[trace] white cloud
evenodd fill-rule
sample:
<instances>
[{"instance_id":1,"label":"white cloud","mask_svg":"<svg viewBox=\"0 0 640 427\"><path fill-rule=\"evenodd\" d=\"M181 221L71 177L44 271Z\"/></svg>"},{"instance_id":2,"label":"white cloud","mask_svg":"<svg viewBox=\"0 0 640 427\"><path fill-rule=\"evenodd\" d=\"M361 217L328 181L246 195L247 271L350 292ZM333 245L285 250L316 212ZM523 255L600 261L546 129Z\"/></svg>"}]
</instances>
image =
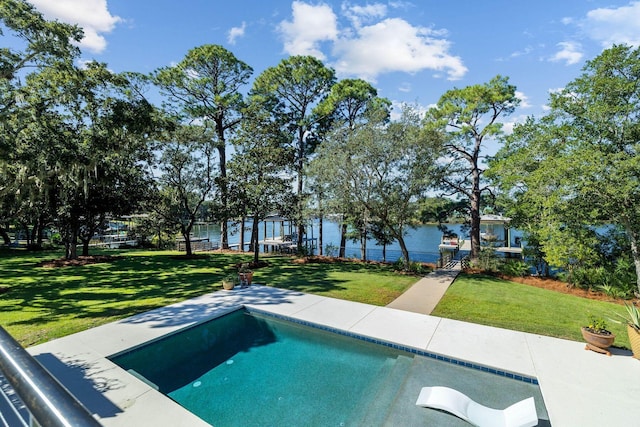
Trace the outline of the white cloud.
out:
<instances>
[{"instance_id":1,"label":"white cloud","mask_svg":"<svg viewBox=\"0 0 640 427\"><path fill-rule=\"evenodd\" d=\"M460 58L449 54L450 42L441 37L442 32L423 27L416 27L399 18L388 18L375 24L359 28L353 37L342 37L334 44L334 53L338 58L334 68L340 73L359 76L372 81L381 73L398 71L413 73L427 69L445 72L450 80L460 79L468 71Z\"/></svg>"},{"instance_id":2,"label":"white cloud","mask_svg":"<svg viewBox=\"0 0 640 427\"><path fill-rule=\"evenodd\" d=\"M229 43L229 44L234 45L236 41L237 38L242 37L244 36L246 27L246 22L243 21L240 27L233 27L229 30L227 39Z\"/></svg>"},{"instance_id":3,"label":"white cloud","mask_svg":"<svg viewBox=\"0 0 640 427\"><path fill-rule=\"evenodd\" d=\"M365 23L367 23L377 19L385 17L387 13L387 6L381 3L369 4L365 6L354 5L354 7L348 3L343 3L342 10L345 16L350 19L355 28L359 28Z\"/></svg>"},{"instance_id":4,"label":"white cloud","mask_svg":"<svg viewBox=\"0 0 640 427\"><path fill-rule=\"evenodd\" d=\"M337 19L331 7L325 4L320 4L316 6L299 1L292 2L292 21L283 21L279 24L278 29L282 35L284 40L284 48L285 52L291 55L309 55L314 56L321 60L325 60L325 56L320 49L319 42L335 40L338 36Z\"/></svg>"},{"instance_id":5,"label":"white cloud","mask_svg":"<svg viewBox=\"0 0 640 427\"><path fill-rule=\"evenodd\" d=\"M84 30L84 37L80 43L80 46L97 53L103 52L106 47L107 43L103 35L111 32L117 23L123 21L120 17L111 15L108 9L106 0L28 0L48 19L56 19L62 22L79 25Z\"/></svg>"},{"instance_id":6,"label":"white cloud","mask_svg":"<svg viewBox=\"0 0 640 427\"><path fill-rule=\"evenodd\" d=\"M620 44L624 43L634 46L640 46L640 2L636 1L632 1L626 6L615 8L600 8L592 10L588 12L585 19L581 21L580 25L585 33L591 38L601 43L604 47L608 47L614 44Z\"/></svg>"},{"instance_id":7,"label":"white cloud","mask_svg":"<svg viewBox=\"0 0 640 427\"><path fill-rule=\"evenodd\" d=\"M347 2L342 5L341 11L348 24L345 28L338 28L338 18L331 7L324 3L313 5L297 0L292 3L292 18L281 22L278 27L284 42L284 51L291 55L311 55L330 63L340 75L355 76L374 82L381 73L400 72L414 73L425 70L432 70L447 76L449 80L458 80L466 74L467 70L460 58L449 53L451 43L446 39L447 31L412 25L401 18L385 18L389 8L381 3L375 3L364 6L354 6ZM332 48L331 52L332 58L327 60L326 50L322 50L321 42L328 42Z\"/></svg>"},{"instance_id":8,"label":"white cloud","mask_svg":"<svg viewBox=\"0 0 640 427\"><path fill-rule=\"evenodd\" d=\"M549 59L554 62L564 61L566 65L572 65L580 62L584 55L581 51L582 47L580 43L572 42L561 42L556 45L559 47L559 51Z\"/></svg>"},{"instance_id":9,"label":"white cloud","mask_svg":"<svg viewBox=\"0 0 640 427\"><path fill-rule=\"evenodd\" d=\"M510 54L510 58L517 58L517 57L529 55L535 49L531 46L527 46L523 49L518 51L516 51Z\"/></svg>"},{"instance_id":10,"label":"white cloud","mask_svg":"<svg viewBox=\"0 0 640 427\"><path fill-rule=\"evenodd\" d=\"M511 116L509 119L502 122L502 131L503 131L505 135L509 135L513 133L513 130L516 125L520 124L525 123L528 117L527 115L519 115L517 116Z\"/></svg>"},{"instance_id":11,"label":"white cloud","mask_svg":"<svg viewBox=\"0 0 640 427\"><path fill-rule=\"evenodd\" d=\"M523 92L517 91L516 90L515 95L520 101L519 107L522 108L529 108L532 106L531 105L528 98Z\"/></svg>"},{"instance_id":12,"label":"white cloud","mask_svg":"<svg viewBox=\"0 0 640 427\"><path fill-rule=\"evenodd\" d=\"M398 88L399 91L402 92L408 93L411 92L412 86L411 84L407 82L403 82Z\"/></svg>"}]
</instances>

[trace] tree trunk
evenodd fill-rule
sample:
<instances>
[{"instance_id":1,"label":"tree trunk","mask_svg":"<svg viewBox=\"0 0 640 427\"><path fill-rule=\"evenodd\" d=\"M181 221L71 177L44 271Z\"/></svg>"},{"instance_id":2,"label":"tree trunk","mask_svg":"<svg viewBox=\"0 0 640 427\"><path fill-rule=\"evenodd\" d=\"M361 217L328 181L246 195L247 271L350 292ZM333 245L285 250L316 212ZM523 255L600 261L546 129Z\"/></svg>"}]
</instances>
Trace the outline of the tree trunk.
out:
<instances>
[{"instance_id":1,"label":"tree trunk","mask_svg":"<svg viewBox=\"0 0 640 427\"><path fill-rule=\"evenodd\" d=\"M226 191L226 177L219 180L224 183L221 188L221 196L220 198L222 206L222 211L224 212L223 217L220 223L220 245L222 249L229 249L229 244L228 221L229 219L227 214L228 210L228 199ZM221 167L221 172L224 168L226 176L226 168Z\"/></svg>"},{"instance_id":2,"label":"tree trunk","mask_svg":"<svg viewBox=\"0 0 640 427\"><path fill-rule=\"evenodd\" d=\"M304 206L303 189L303 179L304 157L305 148L304 129L300 128L298 136L298 155L296 167L297 171L297 193L298 201L297 224L297 235L296 244L298 253L301 253L302 249L303 236L304 232L303 215Z\"/></svg>"},{"instance_id":3,"label":"tree trunk","mask_svg":"<svg viewBox=\"0 0 640 427\"><path fill-rule=\"evenodd\" d=\"M36 241L36 246L41 249L43 246L44 235L45 221L44 219L41 215L38 221L38 227Z\"/></svg>"},{"instance_id":4,"label":"tree trunk","mask_svg":"<svg viewBox=\"0 0 640 427\"><path fill-rule=\"evenodd\" d=\"M481 196L480 185L480 172L476 165L476 167L473 172L473 185L470 202L470 215L471 219L470 230L470 237L471 251L470 256L472 260L477 260L479 256L480 250L480 200Z\"/></svg>"},{"instance_id":5,"label":"tree trunk","mask_svg":"<svg viewBox=\"0 0 640 427\"><path fill-rule=\"evenodd\" d=\"M254 214L253 220L252 233L252 239L253 251L254 255L253 260L254 265L257 266L259 261L259 246L258 242L259 238L259 231L258 227L259 219L257 214ZM265 226L266 229L266 223Z\"/></svg>"},{"instance_id":6,"label":"tree trunk","mask_svg":"<svg viewBox=\"0 0 640 427\"><path fill-rule=\"evenodd\" d=\"M629 221L625 221L624 227L625 225L626 233L630 242L631 251L636 273L636 287L637 289L636 296L640 295L640 249L638 246L640 236L633 228Z\"/></svg>"},{"instance_id":7,"label":"tree trunk","mask_svg":"<svg viewBox=\"0 0 640 427\"><path fill-rule=\"evenodd\" d=\"M89 256L89 247L90 239L81 239L82 245L82 256L86 256L85 257Z\"/></svg>"},{"instance_id":8,"label":"tree trunk","mask_svg":"<svg viewBox=\"0 0 640 427\"><path fill-rule=\"evenodd\" d=\"M402 235L402 233L398 233L398 235L394 236L398 242L399 245L401 249L402 256L404 260L404 270L408 271L410 263L409 252L406 246L406 244Z\"/></svg>"},{"instance_id":9,"label":"tree trunk","mask_svg":"<svg viewBox=\"0 0 640 427\"><path fill-rule=\"evenodd\" d=\"M318 247L318 255L322 256L323 254L323 216L322 211L320 211L319 220L319 226Z\"/></svg>"},{"instance_id":10,"label":"tree trunk","mask_svg":"<svg viewBox=\"0 0 640 427\"><path fill-rule=\"evenodd\" d=\"M30 248L33 249L37 249L36 240L38 233L39 226L39 222L40 221L36 220L32 227L30 237Z\"/></svg>"},{"instance_id":11,"label":"tree trunk","mask_svg":"<svg viewBox=\"0 0 640 427\"><path fill-rule=\"evenodd\" d=\"M240 233L239 252L244 252L245 231L245 217L243 216L241 220L240 229Z\"/></svg>"},{"instance_id":12,"label":"tree trunk","mask_svg":"<svg viewBox=\"0 0 640 427\"><path fill-rule=\"evenodd\" d=\"M182 234L185 240L185 244L186 256L190 256L193 254L192 249L190 237L190 230L191 232L192 225L186 226L188 227L181 226L182 230Z\"/></svg>"},{"instance_id":13,"label":"tree trunk","mask_svg":"<svg viewBox=\"0 0 640 427\"><path fill-rule=\"evenodd\" d=\"M223 213L220 226L221 230L221 240L220 244L222 249L228 249L229 245L228 240L228 221L229 217L228 210L228 186L226 164L226 143L224 134L225 128L221 117L216 117L215 121L218 140L217 148L219 157L219 161L220 179L218 180L220 187L220 199Z\"/></svg>"},{"instance_id":14,"label":"tree trunk","mask_svg":"<svg viewBox=\"0 0 640 427\"><path fill-rule=\"evenodd\" d=\"M5 245L9 246L11 244L11 240L9 235L4 227L0 226L0 237L2 237L4 244Z\"/></svg>"},{"instance_id":15,"label":"tree trunk","mask_svg":"<svg viewBox=\"0 0 640 427\"><path fill-rule=\"evenodd\" d=\"M25 223L20 221L21 229L24 233L25 238L26 242L26 247L30 247L31 245L30 232L28 224Z\"/></svg>"},{"instance_id":16,"label":"tree trunk","mask_svg":"<svg viewBox=\"0 0 640 427\"><path fill-rule=\"evenodd\" d=\"M72 226L68 232L68 238L65 244L66 250L66 259L73 260L78 258L77 252L78 230L77 232L78 227Z\"/></svg>"},{"instance_id":17,"label":"tree trunk","mask_svg":"<svg viewBox=\"0 0 640 427\"><path fill-rule=\"evenodd\" d=\"M361 249L361 257L362 261L367 261L367 238L368 236L366 223L365 223L360 233Z\"/></svg>"},{"instance_id":18,"label":"tree trunk","mask_svg":"<svg viewBox=\"0 0 640 427\"><path fill-rule=\"evenodd\" d=\"M346 247L346 243L347 225L345 221L344 223L344 219L341 224L340 245L339 252L338 256L341 258L345 258Z\"/></svg>"}]
</instances>

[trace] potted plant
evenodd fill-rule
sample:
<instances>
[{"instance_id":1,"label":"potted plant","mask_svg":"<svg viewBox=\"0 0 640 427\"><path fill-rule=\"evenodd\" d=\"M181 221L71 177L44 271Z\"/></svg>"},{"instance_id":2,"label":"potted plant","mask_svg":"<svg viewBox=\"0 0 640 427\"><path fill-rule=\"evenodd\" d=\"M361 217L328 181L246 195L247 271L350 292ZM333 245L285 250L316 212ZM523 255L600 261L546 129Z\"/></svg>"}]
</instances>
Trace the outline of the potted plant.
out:
<instances>
[{"instance_id":1,"label":"potted plant","mask_svg":"<svg viewBox=\"0 0 640 427\"><path fill-rule=\"evenodd\" d=\"M234 275L232 275L231 274L226 276L222 279L222 283L223 289L227 290L231 290L234 289L236 283L237 277Z\"/></svg>"},{"instance_id":2,"label":"potted plant","mask_svg":"<svg viewBox=\"0 0 640 427\"><path fill-rule=\"evenodd\" d=\"M631 347L633 353L633 357L640 360L640 310L634 305L625 303L626 315L619 315L627 325L627 330Z\"/></svg>"},{"instance_id":3,"label":"potted plant","mask_svg":"<svg viewBox=\"0 0 640 427\"><path fill-rule=\"evenodd\" d=\"M242 287L250 286L252 282L253 275L253 271L249 268L249 264L244 263L246 264L241 264L241 265L238 270L239 278L240 283Z\"/></svg>"},{"instance_id":4,"label":"potted plant","mask_svg":"<svg viewBox=\"0 0 640 427\"><path fill-rule=\"evenodd\" d=\"M608 330L604 319L596 317L592 315L588 325L581 328L583 337L587 343L585 349L594 351L611 356L611 353L607 350L613 343L615 339L615 335Z\"/></svg>"}]
</instances>

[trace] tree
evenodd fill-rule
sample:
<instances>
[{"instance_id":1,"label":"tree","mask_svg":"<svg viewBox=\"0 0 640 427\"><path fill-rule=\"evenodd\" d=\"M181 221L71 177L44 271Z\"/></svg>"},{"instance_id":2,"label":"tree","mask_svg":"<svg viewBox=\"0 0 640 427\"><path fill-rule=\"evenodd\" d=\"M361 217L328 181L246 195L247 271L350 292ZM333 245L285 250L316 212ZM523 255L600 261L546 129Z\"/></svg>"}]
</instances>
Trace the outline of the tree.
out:
<instances>
[{"instance_id":1,"label":"tree","mask_svg":"<svg viewBox=\"0 0 640 427\"><path fill-rule=\"evenodd\" d=\"M385 109L378 110L376 116L371 117L369 122L350 132L343 138L340 133L329 138L319 147L317 157L314 161L316 171L322 171L322 179L333 183L331 187L351 194L355 204L365 213L365 219L370 223L375 222L400 244L406 269L409 265L410 257L404 239L407 227L411 226L415 217L416 200L421 197L438 182L436 159L440 154L442 143L439 133L422 128L419 116L413 108L405 107L400 121L388 123Z\"/></svg>"},{"instance_id":2,"label":"tree","mask_svg":"<svg viewBox=\"0 0 640 427\"><path fill-rule=\"evenodd\" d=\"M460 89L454 89L447 92L441 97L436 106L427 112L425 122L427 128L447 133L448 137L445 143L446 159L442 177L442 188L450 195L459 194L469 200L470 225L471 259L477 259L480 249L480 226L481 198L483 193L489 191L489 187L483 185L483 175L486 167L483 163L482 149L485 139L497 139L502 133L502 124L497 120L503 116L511 114L520 102L515 93L516 88L508 83L508 77L496 76L489 82L482 85L475 85Z\"/></svg>"},{"instance_id":3,"label":"tree","mask_svg":"<svg viewBox=\"0 0 640 427\"><path fill-rule=\"evenodd\" d=\"M240 112L243 106L243 97L240 90L248 81L253 71L251 67L239 60L229 51L218 45L204 45L190 50L182 61L176 65L159 69L153 75L154 80L168 97L168 101L176 107L190 120L209 119L215 126L215 138L219 161L219 172L217 183L219 189L221 218L221 248L228 248L228 198L226 161L226 153L228 133L239 125L241 118Z\"/></svg>"},{"instance_id":4,"label":"tree","mask_svg":"<svg viewBox=\"0 0 640 427\"><path fill-rule=\"evenodd\" d=\"M16 150L13 156L17 189L29 206L21 215L28 214L39 221L37 225L41 228L43 215L53 218L65 244L67 258L77 258L77 242L82 233L86 245L96 229L102 224L107 214L129 214L139 202L134 197L145 193L138 189L145 181L144 171L140 164L148 155L145 137L154 133L150 126L154 110L145 100L129 96L129 81L122 76L111 73L104 64L88 63L85 68L48 67L40 72L28 75L21 91L20 115L13 115L19 124L14 140Z\"/></svg>"},{"instance_id":5,"label":"tree","mask_svg":"<svg viewBox=\"0 0 640 427\"><path fill-rule=\"evenodd\" d=\"M208 120L201 125L178 125L175 130L168 132L158 149L160 157L158 163L159 169L163 174L159 177L161 197L156 207L156 211L167 223L178 229L184 239L187 257L192 255L191 238L191 230L198 217L200 209L204 202L213 197L217 175L215 157L217 151L216 142L212 135L213 127Z\"/></svg>"},{"instance_id":6,"label":"tree","mask_svg":"<svg viewBox=\"0 0 640 427\"><path fill-rule=\"evenodd\" d=\"M288 136L279 123L275 122L269 113L262 109L260 103L251 103L245 111L245 116L235 141L236 153L230 163L230 191L237 213L242 217L251 216L252 220L251 247L254 254L254 266L259 264L258 224L270 214L277 212L282 215L288 214L293 202L291 179L284 174L287 166L291 163L294 153L289 143Z\"/></svg>"},{"instance_id":7,"label":"tree","mask_svg":"<svg viewBox=\"0 0 640 427\"><path fill-rule=\"evenodd\" d=\"M18 37L24 44L24 49L20 51L9 48L0 48L0 80L5 82L15 80L18 72L26 68L37 69L55 64L79 56L80 51L72 42L78 42L83 38L83 33L79 27L61 23L56 21L46 21L40 13L31 4L24 0L0 0L0 21Z\"/></svg>"},{"instance_id":8,"label":"tree","mask_svg":"<svg viewBox=\"0 0 640 427\"><path fill-rule=\"evenodd\" d=\"M71 43L82 39L82 32L78 27L56 22L46 21L32 5L23 0L0 0L0 20L5 28L17 39L16 48L6 47L0 49L0 212L0 233L5 243L11 243L4 225L20 217L28 223L35 217L42 224L43 214L33 215L33 209L24 210L30 205L24 194L40 190L31 185L27 193L19 186L25 183L25 175L20 175L21 170L19 160L24 158L23 153L16 146L20 134L33 120L33 116L24 111L23 94L23 84L25 77L51 67L63 67L71 68L73 59L79 56L79 49ZM41 204L34 200L31 207ZM0 29L0 35L5 35Z\"/></svg>"},{"instance_id":9,"label":"tree","mask_svg":"<svg viewBox=\"0 0 640 427\"><path fill-rule=\"evenodd\" d=\"M347 132L352 132L358 124L364 123L374 110L390 110L391 104L389 100L377 97L377 90L369 83L360 79L343 79L333 85L328 96L318 107L321 116L326 118L332 129L342 128ZM334 209L335 213L340 214L341 221L340 228L341 236L338 257L345 257L345 252L348 223L348 219L354 217L349 210L350 202L350 199L334 200L333 206L341 209ZM321 185L316 184L319 193L326 193L328 189L323 189ZM322 228L320 228L320 241L322 241ZM318 204L323 204L320 197ZM362 240L366 245L366 239ZM319 219L322 221L322 214Z\"/></svg>"},{"instance_id":10,"label":"tree","mask_svg":"<svg viewBox=\"0 0 640 427\"><path fill-rule=\"evenodd\" d=\"M594 243L598 240L593 229L606 223L624 230L636 271L636 286L640 292L640 155L640 49L622 45L618 45L604 51L601 55L586 63L582 75L567 85L564 90L551 96L551 112L537 122L532 119L523 126L516 129L512 142L504 148L496 162L496 176L504 182L504 191L514 194L518 200L531 201L529 206L542 221L540 225L543 231L539 236L548 260L566 265L576 260L587 260L602 256ZM526 167L518 178L514 173L518 163ZM570 244L554 245L562 236Z\"/></svg>"},{"instance_id":11,"label":"tree","mask_svg":"<svg viewBox=\"0 0 640 427\"><path fill-rule=\"evenodd\" d=\"M313 111L328 94L335 80L335 74L333 70L324 66L320 60L310 56L293 56L283 60L276 66L267 69L256 78L251 92L255 99L270 105L277 122L285 123L286 128L291 132L290 137L291 144L295 147L295 154L293 170L297 178L296 192L297 198L297 208L295 213L297 225L297 245L301 250L304 231L303 211L305 207L306 199L304 195L304 168L309 156L314 150L319 140L319 128L327 117L321 110Z\"/></svg>"}]
</instances>

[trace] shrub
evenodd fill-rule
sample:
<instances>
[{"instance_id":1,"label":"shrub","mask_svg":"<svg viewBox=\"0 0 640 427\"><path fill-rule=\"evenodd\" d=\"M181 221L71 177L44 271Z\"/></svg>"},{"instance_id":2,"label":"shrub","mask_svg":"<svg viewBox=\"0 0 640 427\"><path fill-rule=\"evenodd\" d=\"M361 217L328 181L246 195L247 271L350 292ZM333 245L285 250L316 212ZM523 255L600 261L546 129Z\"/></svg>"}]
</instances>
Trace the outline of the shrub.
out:
<instances>
[{"instance_id":1,"label":"shrub","mask_svg":"<svg viewBox=\"0 0 640 427\"><path fill-rule=\"evenodd\" d=\"M332 244L333 243L330 243L325 246L324 255L329 257L333 257L337 256L338 252L338 248L337 246Z\"/></svg>"},{"instance_id":2,"label":"shrub","mask_svg":"<svg viewBox=\"0 0 640 427\"><path fill-rule=\"evenodd\" d=\"M499 271L504 274L509 276L520 277L524 277L530 273L530 266L526 262L519 260L507 259L499 265Z\"/></svg>"},{"instance_id":3,"label":"shrub","mask_svg":"<svg viewBox=\"0 0 640 427\"><path fill-rule=\"evenodd\" d=\"M492 272L498 272L500 263L500 258L496 254L494 248L483 248L480 252L477 261L477 263L473 266L485 271Z\"/></svg>"},{"instance_id":4,"label":"shrub","mask_svg":"<svg viewBox=\"0 0 640 427\"><path fill-rule=\"evenodd\" d=\"M55 245L59 245L62 244L62 239L60 233L53 233L50 238L50 242Z\"/></svg>"}]
</instances>

